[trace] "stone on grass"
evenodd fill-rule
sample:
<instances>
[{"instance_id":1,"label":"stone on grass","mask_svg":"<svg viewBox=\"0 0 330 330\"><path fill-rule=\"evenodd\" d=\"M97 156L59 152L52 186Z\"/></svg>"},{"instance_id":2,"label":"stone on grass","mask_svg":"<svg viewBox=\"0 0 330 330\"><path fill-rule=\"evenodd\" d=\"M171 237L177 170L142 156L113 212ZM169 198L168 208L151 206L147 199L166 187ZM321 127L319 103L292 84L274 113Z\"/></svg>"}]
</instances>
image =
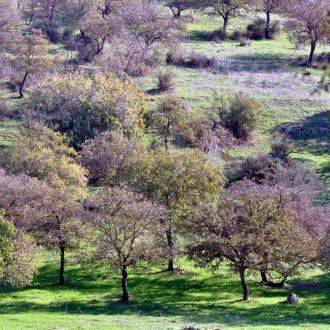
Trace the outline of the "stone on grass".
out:
<instances>
[{"instance_id":1,"label":"stone on grass","mask_svg":"<svg viewBox=\"0 0 330 330\"><path fill-rule=\"evenodd\" d=\"M297 304L299 302L299 298L298 295L294 294L296 293L292 293L290 294L289 294L287 298L287 302L290 304Z\"/></svg>"}]
</instances>

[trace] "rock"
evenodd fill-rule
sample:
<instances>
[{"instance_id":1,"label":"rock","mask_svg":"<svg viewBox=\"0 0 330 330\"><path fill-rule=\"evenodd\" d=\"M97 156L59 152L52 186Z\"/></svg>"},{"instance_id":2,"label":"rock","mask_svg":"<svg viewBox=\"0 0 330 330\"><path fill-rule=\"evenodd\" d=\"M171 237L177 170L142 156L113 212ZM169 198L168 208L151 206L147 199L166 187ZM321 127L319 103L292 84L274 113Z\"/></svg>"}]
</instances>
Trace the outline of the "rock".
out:
<instances>
[{"instance_id":1,"label":"rock","mask_svg":"<svg viewBox=\"0 0 330 330\"><path fill-rule=\"evenodd\" d=\"M183 330L199 330L201 329L197 327L192 325L193 326L186 326L181 329Z\"/></svg>"},{"instance_id":2,"label":"rock","mask_svg":"<svg viewBox=\"0 0 330 330\"><path fill-rule=\"evenodd\" d=\"M292 294L289 294L287 298L287 302L290 304L297 304L299 301L299 297L294 293L290 293Z\"/></svg>"}]
</instances>

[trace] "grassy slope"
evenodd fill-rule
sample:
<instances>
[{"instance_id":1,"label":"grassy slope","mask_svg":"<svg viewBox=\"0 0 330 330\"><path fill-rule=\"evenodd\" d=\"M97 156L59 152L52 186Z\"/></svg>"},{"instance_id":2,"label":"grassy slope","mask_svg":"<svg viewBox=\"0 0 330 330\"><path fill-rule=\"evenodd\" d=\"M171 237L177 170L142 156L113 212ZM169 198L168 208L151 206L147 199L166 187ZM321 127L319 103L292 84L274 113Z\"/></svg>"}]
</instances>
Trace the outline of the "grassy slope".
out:
<instances>
[{"instance_id":1,"label":"grassy slope","mask_svg":"<svg viewBox=\"0 0 330 330\"><path fill-rule=\"evenodd\" d=\"M227 270L215 273L207 272L195 268L185 261L182 265L189 271L184 275L169 275L155 271L128 276L132 302L128 305L117 304L117 295L120 291L120 278L115 274L110 274L110 278L105 280L98 277L102 270L97 272L70 266L66 272L71 284L63 288L56 285L57 270L55 266L59 261L50 256L43 263L33 286L24 290L0 289L0 329L134 329L180 329L186 325L195 325L205 329L276 329L284 327L290 329L328 329L330 325L329 308L329 278L320 272L308 272L301 281L291 281L293 291L298 293L301 300L299 306L291 306L284 303L289 289L264 289L251 275L250 280L253 299L247 303L240 300L241 293L239 279Z\"/></svg>"},{"instance_id":2,"label":"grassy slope","mask_svg":"<svg viewBox=\"0 0 330 330\"><path fill-rule=\"evenodd\" d=\"M251 41L251 45L247 47L239 47L237 42L229 40L224 42L208 42L200 39L200 31L212 31L218 27L218 21L202 17L197 21L188 25L188 36L181 47L185 50L190 50L216 57L220 63L218 68L210 70L200 70L172 67L171 68L176 75L176 90L186 101L192 111L200 111L207 108L210 104L213 91L226 92L243 92L252 96L259 100L263 106L263 118L260 130L260 135L254 146L246 148L239 148L229 154L233 156L233 161L239 158L257 154L268 149L270 137L270 132L277 129L298 124L305 128L311 129L309 136L302 136L296 139L296 152L294 156L304 161L311 161L317 168L326 183L326 190L321 197L321 202L329 202L330 198L329 191L330 187L329 166L329 137L321 133L328 127L330 112L330 94L323 93L317 94L313 93L322 72L315 70L308 70L308 75L305 75L306 69L294 65L294 60L299 56L308 55L308 49L296 49L289 41L283 32L277 40L269 41ZM137 80L145 90L155 88L155 78L145 77ZM231 31L242 26L242 22L234 19L231 24ZM151 105L155 103L160 96L150 96ZM319 47L317 52L329 51L329 48Z\"/></svg>"}]
</instances>

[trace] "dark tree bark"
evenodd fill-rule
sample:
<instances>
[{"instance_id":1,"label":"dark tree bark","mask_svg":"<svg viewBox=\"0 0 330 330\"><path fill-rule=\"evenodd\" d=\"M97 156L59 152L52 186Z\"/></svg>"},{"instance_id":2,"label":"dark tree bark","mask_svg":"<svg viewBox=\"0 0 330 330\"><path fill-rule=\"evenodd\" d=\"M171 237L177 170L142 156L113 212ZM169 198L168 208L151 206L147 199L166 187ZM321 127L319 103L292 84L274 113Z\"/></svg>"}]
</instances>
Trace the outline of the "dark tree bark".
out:
<instances>
[{"instance_id":1,"label":"dark tree bark","mask_svg":"<svg viewBox=\"0 0 330 330\"><path fill-rule=\"evenodd\" d=\"M223 20L223 32L225 40L227 36L227 29L229 22L229 21L228 17L224 17Z\"/></svg>"},{"instance_id":2,"label":"dark tree bark","mask_svg":"<svg viewBox=\"0 0 330 330\"><path fill-rule=\"evenodd\" d=\"M174 270L174 263L173 246L174 245L173 242L172 231L170 228L167 232L166 230L167 243L169 248L170 254L168 262L168 266L167 271L169 272L173 272Z\"/></svg>"},{"instance_id":3,"label":"dark tree bark","mask_svg":"<svg viewBox=\"0 0 330 330\"><path fill-rule=\"evenodd\" d=\"M265 34L265 38L267 39L271 39L270 30L270 12L268 11L266 11L266 19Z\"/></svg>"},{"instance_id":4,"label":"dark tree bark","mask_svg":"<svg viewBox=\"0 0 330 330\"><path fill-rule=\"evenodd\" d=\"M29 74L27 71L24 75L22 80L19 86L19 98L23 98L24 96L23 89L24 91L25 84L27 80L28 74Z\"/></svg>"},{"instance_id":5,"label":"dark tree bark","mask_svg":"<svg viewBox=\"0 0 330 330\"><path fill-rule=\"evenodd\" d=\"M64 274L65 268L65 247L63 243L61 243L60 246L60 266L59 279L59 283L60 285L64 285L65 283L65 278Z\"/></svg>"},{"instance_id":6,"label":"dark tree bark","mask_svg":"<svg viewBox=\"0 0 330 330\"><path fill-rule=\"evenodd\" d=\"M249 290L247 282L245 276L245 269L241 269L239 272L240 277L243 290L243 300L245 301L249 300Z\"/></svg>"},{"instance_id":7,"label":"dark tree bark","mask_svg":"<svg viewBox=\"0 0 330 330\"><path fill-rule=\"evenodd\" d=\"M128 303L129 301L129 296L127 284L127 279L128 275L127 272L127 268L125 264L122 268L122 278L121 282L122 288L122 297L121 301L124 303Z\"/></svg>"},{"instance_id":8,"label":"dark tree bark","mask_svg":"<svg viewBox=\"0 0 330 330\"><path fill-rule=\"evenodd\" d=\"M316 47L316 42L317 41L313 40L310 45L311 45L310 54L308 62L308 64L310 67L313 63L314 59L314 55Z\"/></svg>"},{"instance_id":9,"label":"dark tree bark","mask_svg":"<svg viewBox=\"0 0 330 330\"><path fill-rule=\"evenodd\" d=\"M268 284L269 282L269 280L266 272L264 271L260 271L261 279L263 284Z\"/></svg>"}]
</instances>

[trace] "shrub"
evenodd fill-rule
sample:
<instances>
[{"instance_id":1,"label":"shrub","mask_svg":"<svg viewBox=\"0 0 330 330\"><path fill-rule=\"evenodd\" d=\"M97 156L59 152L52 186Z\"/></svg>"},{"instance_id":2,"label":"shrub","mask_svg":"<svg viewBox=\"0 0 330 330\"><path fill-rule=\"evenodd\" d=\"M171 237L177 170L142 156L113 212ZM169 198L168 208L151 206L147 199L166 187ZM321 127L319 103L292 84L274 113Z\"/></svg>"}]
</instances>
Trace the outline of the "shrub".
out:
<instances>
[{"instance_id":1,"label":"shrub","mask_svg":"<svg viewBox=\"0 0 330 330\"><path fill-rule=\"evenodd\" d=\"M240 30L235 30L232 35L232 39L235 41L238 41L243 38L246 37L246 33L244 31Z\"/></svg>"},{"instance_id":2,"label":"shrub","mask_svg":"<svg viewBox=\"0 0 330 330\"><path fill-rule=\"evenodd\" d=\"M262 19L257 19L252 23L248 25L246 29L246 33L248 38L254 40L260 40L264 38L265 32L265 21Z\"/></svg>"},{"instance_id":3,"label":"shrub","mask_svg":"<svg viewBox=\"0 0 330 330\"><path fill-rule=\"evenodd\" d=\"M223 30L219 29L217 29L213 31L203 31L198 34L198 37L206 41L214 41L225 40L226 36L226 35Z\"/></svg>"},{"instance_id":4,"label":"shrub","mask_svg":"<svg viewBox=\"0 0 330 330\"><path fill-rule=\"evenodd\" d=\"M86 140L94 137L99 133L119 128L123 131L126 136L141 136L144 131L144 123L143 118L145 110L144 96L133 83L130 79L123 81L112 75L106 75L98 74L91 76L84 75L79 73L56 75L49 78L42 82L33 90L30 102L32 108L37 117L41 117L45 122L65 134L70 138L71 145L78 147Z\"/></svg>"},{"instance_id":5,"label":"shrub","mask_svg":"<svg viewBox=\"0 0 330 330\"><path fill-rule=\"evenodd\" d=\"M173 52L169 52L166 59L167 64L169 64L186 67L191 68L207 68L214 67L216 64L216 59L213 57L209 57L203 54L192 52L186 54L180 51L175 51Z\"/></svg>"},{"instance_id":6,"label":"shrub","mask_svg":"<svg viewBox=\"0 0 330 330\"><path fill-rule=\"evenodd\" d=\"M158 85L157 87L158 91L163 92L165 92L174 89L174 83L173 78L174 80L174 74L170 71L160 71L157 76L158 80Z\"/></svg>"},{"instance_id":7,"label":"shrub","mask_svg":"<svg viewBox=\"0 0 330 330\"><path fill-rule=\"evenodd\" d=\"M214 109L215 113L219 116L220 122L223 126L231 132L236 139L247 140L250 136L252 132L256 129L259 122L261 107L259 103L255 99L240 93L233 96L228 96L222 97L215 94L214 105Z\"/></svg>"},{"instance_id":8,"label":"shrub","mask_svg":"<svg viewBox=\"0 0 330 330\"><path fill-rule=\"evenodd\" d=\"M260 40L265 38L265 28L266 24L265 20L259 18L252 23L247 26L246 31L246 37L252 40ZM278 35L280 31L280 24L277 22L272 22L270 26L269 31L269 35L270 39L275 39Z\"/></svg>"}]
</instances>

